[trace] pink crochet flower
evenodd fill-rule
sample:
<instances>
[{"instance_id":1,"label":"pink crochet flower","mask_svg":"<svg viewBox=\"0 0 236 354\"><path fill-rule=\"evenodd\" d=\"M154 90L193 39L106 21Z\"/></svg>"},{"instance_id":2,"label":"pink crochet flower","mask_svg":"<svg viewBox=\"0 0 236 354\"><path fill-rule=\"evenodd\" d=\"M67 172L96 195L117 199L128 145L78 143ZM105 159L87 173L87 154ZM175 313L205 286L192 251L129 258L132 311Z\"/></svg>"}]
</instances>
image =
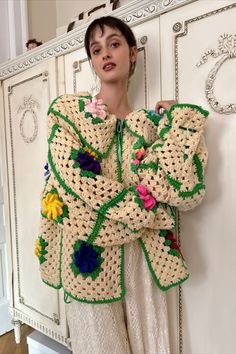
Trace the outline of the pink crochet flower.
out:
<instances>
[{"instance_id":1,"label":"pink crochet flower","mask_svg":"<svg viewBox=\"0 0 236 354\"><path fill-rule=\"evenodd\" d=\"M133 160L133 162L134 165L139 165L140 163L141 162L137 159Z\"/></svg>"},{"instance_id":2,"label":"pink crochet flower","mask_svg":"<svg viewBox=\"0 0 236 354\"><path fill-rule=\"evenodd\" d=\"M143 147L138 151L136 153L136 159L141 160L143 157L145 153L145 151Z\"/></svg>"},{"instance_id":3,"label":"pink crochet flower","mask_svg":"<svg viewBox=\"0 0 236 354\"><path fill-rule=\"evenodd\" d=\"M145 186L141 185L137 185L136 189L139 194L139 196L142 195L142 196L146 196L148 194L148 190Z\"/></svg>"},{"instance_id":4,"label":"pink crochet flower","mask_svg":"<svg viewBox=\"0 0 236 354\"><path fill-rule=\"evenodd\" d=\"M105 119L107 112L106 114L107 108L105 104L104 104L102 99L97 99L94 97L93 96L92 101L88 100L85 101L85 112L87 112L91 114L93 118L98 118Z\"/></svg>"},{"instance_id":5,"label":"pink crochet flower","mask_svg":"<svg viewBox=\"0 0 236 354\"><path fill-rule=\"evenodd\" d=\"M136 152L136 157L133 161L133 164L137 166L138 165L139 165L141 161L140 161L143 157L145 153L145 151L143 147L141 149Z\"/></svg>"},{"instance_id":6,"label":"pink crochet flower","mask_svg":"<svg viewBox=\"0 0 236 354\"><path fill-rule=\"evenodd\" d=\"M147 188L145 186L139 185L136 188L136 190L139 194L139 198L143 200L143 207L146 209L151 209L155 207L156 203L156 199L149 193Z\"/></svg>"}]
</instances>

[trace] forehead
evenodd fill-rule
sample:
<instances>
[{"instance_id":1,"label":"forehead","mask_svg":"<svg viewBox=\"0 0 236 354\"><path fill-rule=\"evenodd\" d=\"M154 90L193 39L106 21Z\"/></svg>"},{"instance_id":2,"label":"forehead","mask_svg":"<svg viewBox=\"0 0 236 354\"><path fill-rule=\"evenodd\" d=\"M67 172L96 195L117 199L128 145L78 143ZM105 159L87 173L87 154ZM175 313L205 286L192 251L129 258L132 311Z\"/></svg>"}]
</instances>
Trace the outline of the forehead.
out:
<instances>
[{"instance_id":1,"label":"forehead","mask_svg":"<svg viewBox=\"0 0 236 354\"><path fill-rule=\"evenodd\" d=\"M104 25L102 29L100 26L96 26L92 32L90 38L90 45L94 44L93 43L93 42L97 42L100 40L109 36L109 37L115 35L122 36L122 34L119 29L118 30L115 26L114 28L106 25Z\"/></svg>"}]
</instances>

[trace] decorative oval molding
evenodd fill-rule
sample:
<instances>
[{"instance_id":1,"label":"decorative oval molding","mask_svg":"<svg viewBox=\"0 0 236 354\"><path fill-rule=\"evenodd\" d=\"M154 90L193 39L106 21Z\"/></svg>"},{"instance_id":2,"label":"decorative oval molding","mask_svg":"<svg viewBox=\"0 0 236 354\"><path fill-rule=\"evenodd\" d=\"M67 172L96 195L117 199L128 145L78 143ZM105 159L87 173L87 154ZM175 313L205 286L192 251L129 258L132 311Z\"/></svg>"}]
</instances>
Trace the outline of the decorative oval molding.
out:
<instances>
[{"instance_id":1,"label":"decorative oval molding","mask_svg":"<svg viewBox=\"0 0 236 354\"><path fill-rule=\"evenodd\" d=\"M25 111L24 112L20 120L20 124L19 125L20 129L20 133L23 139L26 143L32 143L36 138L38 134L38 119L36 114L33 108L35 107L39 109L40 107L39 103L30 96L29 98L25 97L24 96L24 101L23 106L18 107L17 113L20 113L21 111ZM30 136L26 136L25 132L24 127L25 122L27 113L29 113L33 119L33 126L34 124L33 134ZM48 76L48 72L44 71L43 75Z\"/></svg>"},{"instance_id":2,"label":"decorative oval molding","mask_svg":"<svg viewBox=\"0 0 236 354\"><path fill-rule=\"evenodd\" d=\"M195 65L198 67L206 63L209 56L214 58L221 57L216 63L210 71L207 77L205 85L205 94L209 104L214 111L221 114L231 114L236 113L236 103L230 103L224 105L220 103L219 99L216 98L214 91L214 86L217 74L222 66L227 60L236 59L236 34L224 34L219 37L218 44L218 51L211 49L205 52L202 56L200 61Z\"/></svg>"},{"instance_id":3,"label":"decorative oval molding","mask_svg":"<svg viewBox=\"0 0 236 354\"><path fill-rule=\"evenodd\" d=\"M28 110L25 110L21 118L20 123L20 133L22 137L26 144L27 143L32 143L36 138L38 134L38 124L37 117L36 113L32 110L26 109ZM33 134L30 136L26 136L24 129L24 126L26 118L27 113L28 113L32 116L33 120L34 130L33 129Z\"/></svg>"}]
</instances>

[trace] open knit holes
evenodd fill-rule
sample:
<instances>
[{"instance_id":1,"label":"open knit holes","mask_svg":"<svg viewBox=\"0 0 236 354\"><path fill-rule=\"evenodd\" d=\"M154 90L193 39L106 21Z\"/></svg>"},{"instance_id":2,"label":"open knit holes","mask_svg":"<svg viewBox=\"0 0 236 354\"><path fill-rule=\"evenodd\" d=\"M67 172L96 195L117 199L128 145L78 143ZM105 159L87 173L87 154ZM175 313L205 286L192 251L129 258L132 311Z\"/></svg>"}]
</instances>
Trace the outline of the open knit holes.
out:
<instances>
[{"instance_id":1,"label":"open knit holes","mask_svg":"<svg viewBox=\"0 0 236 354\"><path fill-rule=\"evenodd\" d=\"M104 246L119 245L124 241L129 242L135 239L140 236L137 234L133 233L122 224L118 223L116 223L112 220L106 219L103 223L103 224L99 233L99 234L96 239L96 243L99 243L100 246Z\"/></svg>"},{"instance_id":2,"label":"open knit holes","mask_svg":"<svg viewBox=\"0 0 236 354\"><path fill-rule=\"evenodd\" d=\"M40 232L45 240L50 245L50 249L46 247L47 252L48 252L45 256L46 260L41 267L41 269L44 275L44 279L51 284L59 284L59 271L60 249L60 243L61 231L59 226L53 222L49 222L49 221L43 218L41 226ZM57 235L57 237L54 236Z\"/></svg>"},{"instance_id":3,"label":"open knit holes","mask_svg":"<svg viewBox=\"0 0 236 354\"><path fill-rule=\"evenodd\" d=\"M67 231L68 234L71 234L78 238L78 233L80 239L85 241L88 239L88 235L90 235L96 222L97 217L97 213L86 205L85 204L82 200L74 200L73 205L74 206L70 208L70 219L65 219L64 221Z\"/></svg>"},{"instance_id":4,"label":"open knit holes","mask_svg":"<svg viewBox=\"0 0 236 354\"><path fill-rule=\"evenodd\" d=\"M63 276L63 283L66 290L71 288L71 293L76 299L85 298L90 301L99 300L103 300L109 297L114 294L119 297L121 293L120 282L120 276L121 272L120 267L121 263L120 248L119 246L109 247L101 254L104 259L104 265L102 265L102 270L98 276L94 281L89 277L85 278L81 275L76 276L72 273L67 271L70 269L65 269ZM66 268L70 266L69 261L66 265ZM79 277L79 280L76 278Z\"/></svg>"},{"instance_id":5,"label":"open knit holes","mask_svg":"<svg viewBox=\"0 0 236 354\"><path fill-rule=\"evenodd\" d=\"M151 264L153 268L158 270L157 275L160 282L161 286L168 286L169 284L173 284L180 281L182 277L184 270L182 270L182 259L168 254L169 247L164 245L164 241L165 241L164 237L161 237L153 233L153 236L148 239L144 239L144 243L149 250L153 250L149 254ZM158 243L155 241L158 237Z\"/></svg>"}]
</instances>

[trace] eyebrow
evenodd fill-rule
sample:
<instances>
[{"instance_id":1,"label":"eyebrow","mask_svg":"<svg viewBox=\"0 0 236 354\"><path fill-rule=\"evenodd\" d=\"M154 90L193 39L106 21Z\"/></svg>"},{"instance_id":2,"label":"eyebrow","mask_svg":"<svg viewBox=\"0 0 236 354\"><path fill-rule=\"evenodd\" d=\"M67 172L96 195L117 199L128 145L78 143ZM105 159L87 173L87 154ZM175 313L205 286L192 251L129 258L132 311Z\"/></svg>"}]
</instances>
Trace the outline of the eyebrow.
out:
<instances>
[{"instance_id":1,"label":"eyebrow","mask_svg":"<svg viewBox=\"0 0 236 354\"><path fill-rule=\"evenodd\" d=\"M113 34L111 34L106 37L106 40L108 40L112 38L113 37L117 37L115 36L121 37L122 35L115 33ZM90 44L90 48L95 45L99 44L99 42L98 41L94 41Z\"/></svg>"}]
</instances>

